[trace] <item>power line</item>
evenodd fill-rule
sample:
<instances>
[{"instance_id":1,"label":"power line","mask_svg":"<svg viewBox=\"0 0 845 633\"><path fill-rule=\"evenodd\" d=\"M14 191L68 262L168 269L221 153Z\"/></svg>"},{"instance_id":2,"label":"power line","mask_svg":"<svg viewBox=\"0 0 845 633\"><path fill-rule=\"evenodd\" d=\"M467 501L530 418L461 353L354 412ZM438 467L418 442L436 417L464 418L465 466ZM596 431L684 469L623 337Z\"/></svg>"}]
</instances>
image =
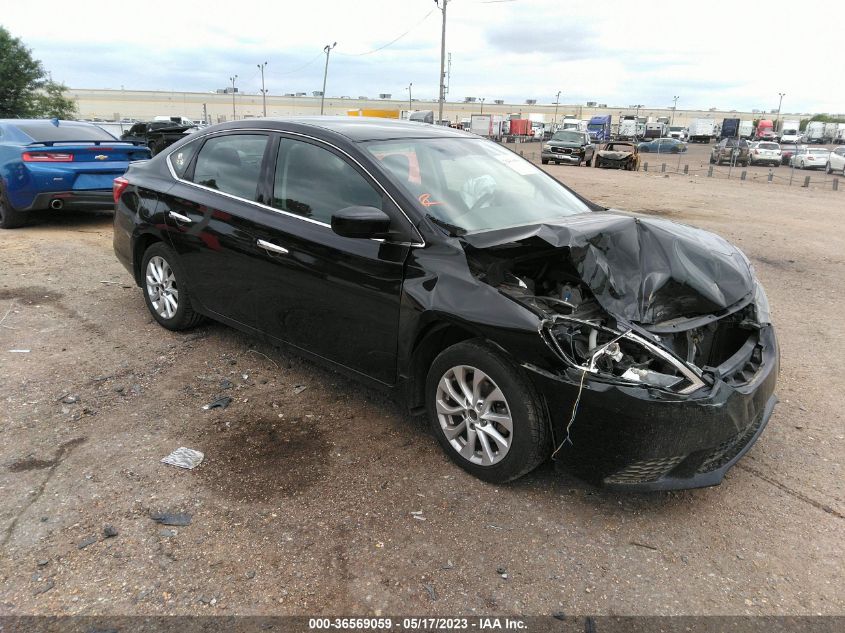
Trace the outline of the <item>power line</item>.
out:
<instances>
[{"instance_id":1,"label":"power line","mask_svg":"<svg viewBox=\"0 0 845 633\"><path fill-rule=\"evenodd\" d=\"M279 76L291 74L303 69L312 64L324 54L322 50L316 56L306 63L291 70L278 73L273 73L273 76Z\"/></svg>"},{"instance_id":2,"label":"power line","mask_svg":"<svg viewBox=\"0 0 845 633\"><path fill-rule=\"evenodd\" d=\"M361 53L347 53L337 52L336 55L351 56L363 56L372 54L381 51L395 43L407 35L434 13L435 9L431 9L425 16L396 38L385 44L373 50Z\"/></svg>"}]
</instances>

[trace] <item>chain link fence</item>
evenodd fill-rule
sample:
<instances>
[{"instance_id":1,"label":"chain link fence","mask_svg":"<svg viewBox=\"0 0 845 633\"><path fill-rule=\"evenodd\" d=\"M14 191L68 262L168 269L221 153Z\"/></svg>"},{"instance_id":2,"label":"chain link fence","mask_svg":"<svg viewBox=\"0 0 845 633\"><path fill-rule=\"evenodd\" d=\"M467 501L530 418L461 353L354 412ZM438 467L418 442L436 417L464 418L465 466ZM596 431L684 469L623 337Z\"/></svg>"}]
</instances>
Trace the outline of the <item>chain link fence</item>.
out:
<instances>
[{"instance_id":1,"label":"chain link fence","mask_svg":"<svg viewBox=\"0 0 845 633\"><path fill-rule=\"evenodd\" d=\"M690 162L684 154L661 154L640 153L639 173L654 175L675 174L775 185L790 186L810 189L840 191L840 186L845 190L845 177L840 171L829 175L823 170L803 170L789 166L773 167L764 170L736 165L717 165L702 161ZM517 146L512 148L523 157L537 164L541 164L541 152L539 144L526 144L536 146L528 149Z\"/></svg>"}]
</instances>

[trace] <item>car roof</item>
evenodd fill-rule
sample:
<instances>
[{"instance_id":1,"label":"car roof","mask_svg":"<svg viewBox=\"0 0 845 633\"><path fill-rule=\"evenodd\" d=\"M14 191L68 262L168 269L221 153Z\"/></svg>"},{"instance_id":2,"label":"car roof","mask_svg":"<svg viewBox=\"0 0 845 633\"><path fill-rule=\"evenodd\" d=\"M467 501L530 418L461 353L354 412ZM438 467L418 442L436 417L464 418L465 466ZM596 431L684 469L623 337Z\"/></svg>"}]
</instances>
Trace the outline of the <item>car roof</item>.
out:
<instances>
[{"instance_id":1,"label":"car roof","mask_svg":"<svg viewBox=\"0 0 845 633\"><path fill-rule=\"evenodd\" d=\"M480 138L476 135L443 126L375 117L333 116L303 116L297 117L248 119L213 127L219 129L231 129L239 127L263 127L281 130L304 127L317 128L344 136L353 142L410 138ZM209 128L205 131L215 131Z\"/></svg>"}]
</instances>

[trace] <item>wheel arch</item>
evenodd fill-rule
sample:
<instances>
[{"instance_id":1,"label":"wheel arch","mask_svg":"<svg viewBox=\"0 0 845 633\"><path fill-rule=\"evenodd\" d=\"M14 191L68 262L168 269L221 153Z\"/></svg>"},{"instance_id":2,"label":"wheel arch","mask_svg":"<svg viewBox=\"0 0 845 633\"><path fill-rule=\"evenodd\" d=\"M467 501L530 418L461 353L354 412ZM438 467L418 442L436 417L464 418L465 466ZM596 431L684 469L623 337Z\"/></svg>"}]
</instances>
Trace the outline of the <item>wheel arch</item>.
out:
<instances>
[{"instance_id":1,"label":"wheel arch","mask_svg":"<svg viewBox=\"0 0 845 633\"><path fill-rule=\"evenodd\" d=\"M438 320L426 325L416 336L411 352L408 368L406 395L408 408L415 412L421 412L425 403L425 386L429 368L437 356L448 347L464 341L476 339L486 340L481 334L469 327L446 320Z\"/></svg>"},{"instance_id":2,"label":"wheel arch","mask_svg":"<svg viewBox=\"0 0 845 633\"><path fill-rule=\"evenodd\" d=\"M159 235L152 233L143 233L136 236L133 240L133 275L135 279L136 285L141 286L143 277L141 269L141 265L143 260L144 254L152 245L159 242L167 244L167 242Z\"/></svg>"}]
</instances>

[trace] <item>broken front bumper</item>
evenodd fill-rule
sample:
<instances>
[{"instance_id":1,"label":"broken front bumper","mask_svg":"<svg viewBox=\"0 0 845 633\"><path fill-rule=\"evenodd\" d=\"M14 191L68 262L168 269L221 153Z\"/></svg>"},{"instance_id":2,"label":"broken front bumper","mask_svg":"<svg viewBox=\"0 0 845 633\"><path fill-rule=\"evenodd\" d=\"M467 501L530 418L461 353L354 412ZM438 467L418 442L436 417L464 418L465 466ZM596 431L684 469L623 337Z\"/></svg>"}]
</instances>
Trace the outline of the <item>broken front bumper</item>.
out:
<instances>
[{"instance_id":1,"label":"broken front bumper","mask_svg":"<svg viewBox=\"0 0 845 633\"><path fill-rule=\"evenodd\" d=\"M689 397L675 396L664 391L638 386L625 386L590 380L586 381L574 422L570 429L570 439L557 454L556 460L562 468L580 477L611 488L644 491L694 488L718 485L728 470L747 452L765 428L777 401L774 392L779 369L779 353L773 328L766 327L729 359L712 371L716 377L713 386ZM532 381L545 400L557 448L563 441L578 391L580 371L560 376L527 366Z\"/></svg>"}]
</instances>

